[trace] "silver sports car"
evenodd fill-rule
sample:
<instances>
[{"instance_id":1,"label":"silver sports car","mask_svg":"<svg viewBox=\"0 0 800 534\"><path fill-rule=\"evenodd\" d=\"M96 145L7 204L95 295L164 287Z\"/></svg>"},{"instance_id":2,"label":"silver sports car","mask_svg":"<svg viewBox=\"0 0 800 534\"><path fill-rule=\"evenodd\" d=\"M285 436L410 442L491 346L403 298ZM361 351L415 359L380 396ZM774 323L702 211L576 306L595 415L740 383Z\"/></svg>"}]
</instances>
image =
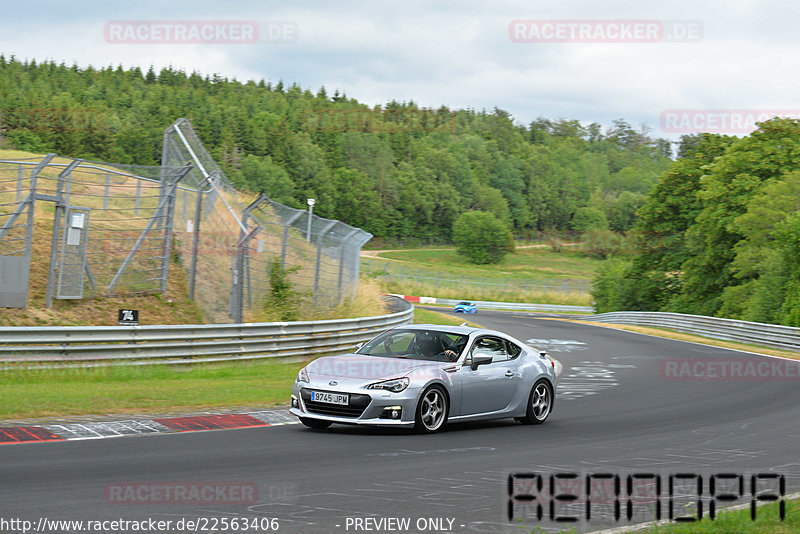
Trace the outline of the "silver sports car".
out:
<instances>
[{"instance_id":1,"label":"silver sports car","mask_svg":"<svg viewBox=\"0 0 800 534\"><path fill-rule=\"evenodd\" d=\"M384 332L362 346L354 354L318 358L299 371L292 389L290 412L298 417L304 425L314 428L327 428L331 423L412 427L421 432L436 432L447 422L510 418L526 424L542 424L552 411L556 386L554 363L548 356L501 332L464 326L408 325Z\"/></svg>"}]
</instances>

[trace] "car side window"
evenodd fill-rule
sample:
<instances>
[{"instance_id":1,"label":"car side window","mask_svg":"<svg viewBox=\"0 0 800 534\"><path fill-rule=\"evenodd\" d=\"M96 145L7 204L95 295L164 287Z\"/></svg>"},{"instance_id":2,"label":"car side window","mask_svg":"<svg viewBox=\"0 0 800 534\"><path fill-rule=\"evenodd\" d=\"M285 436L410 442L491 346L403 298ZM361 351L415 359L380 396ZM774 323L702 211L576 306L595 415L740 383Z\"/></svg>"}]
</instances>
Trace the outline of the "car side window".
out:
<instances>
[{"instance_id":1,"label":"car side window","mask_svg":"<svg viewBox=\"0 0 800 534\"><path fill-rule=\"evenodd\" d=\"M522 350L519 346L511 342L506 340L506 347L508 355L508 359L513 359L517 358L520 354Z\"/></svg>"},{"instance_id":2,"label":"car side window","mask_svg":"<svg viewBox=\"0 0 800 534\"><path fill-rule=\"evenodd\" d=\"M473 357L477 355L492 355L492 362L504 361L510 359L505 347L504 341L498 338L485 336L477 339L474 343L470 353Z\"/></svg>"},{"instance_id":3,"label":"car side window","mask_svg":"<svg viewBox=\"0 0 800 534\"><path fill-rule=\"evenodd\" d=\"M403 354L408 352L411 344L415 337L414 332L399 332L387 337L382 344L377 345L371 349L370 354L383 356L381 355Z\"/></svg>"}]
</instances>

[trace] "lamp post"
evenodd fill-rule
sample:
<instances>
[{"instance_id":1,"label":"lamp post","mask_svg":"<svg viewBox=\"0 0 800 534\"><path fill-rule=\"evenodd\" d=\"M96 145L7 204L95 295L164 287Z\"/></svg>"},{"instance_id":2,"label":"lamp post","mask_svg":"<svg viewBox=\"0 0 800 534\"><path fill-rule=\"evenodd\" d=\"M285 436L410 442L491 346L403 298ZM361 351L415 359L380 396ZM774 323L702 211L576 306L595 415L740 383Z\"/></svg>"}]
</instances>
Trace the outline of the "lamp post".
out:
<instances>
[{"instance_id":1,"label":"lamp post","mask_svg":"<svg viewBox=\"0 0 800 534\"><path fill-rule=\"evenodd\" d=\"M308 208L308 212L307 235L307 242L310 242L311 224L313 209L314 204L315 206L315 199L310 198L307 200Z\"/></svg>"}]
</instances>

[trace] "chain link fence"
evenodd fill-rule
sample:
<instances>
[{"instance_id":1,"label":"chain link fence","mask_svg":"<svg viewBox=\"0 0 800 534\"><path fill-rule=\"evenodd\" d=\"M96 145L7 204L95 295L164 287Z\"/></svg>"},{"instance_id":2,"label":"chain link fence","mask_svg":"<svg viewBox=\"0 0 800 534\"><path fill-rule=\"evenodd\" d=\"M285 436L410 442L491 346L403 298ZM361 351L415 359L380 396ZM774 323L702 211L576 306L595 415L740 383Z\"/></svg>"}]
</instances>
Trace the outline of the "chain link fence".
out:
<instances>
[{"instance_id":1,"label":"chain link fence","mask_svg":"<svg viewBox=\"0 0 800 534\"><path fill-rule=\"evenodd\" d=\"M0 160L0 307L26 307L32 256L49 257L47 273L46 300L50 307L55 299L73 299L161 292L166 290L174 197L179 183L188 169L163 167L121 165L87 161L48 155L40 159ZM38 286L44 280L33 280Z\"/></svg>"},{"instance_id":2,"label":"chain link fence","mask_svg":"<svg viewBox=\"0 0 800 534\"><path fill-rule=\"evenodd\" d=\"M228 316L241 323L246 309L262 310L269 302L269 270L274 261L290 272L289 277L295 288L321 306L333 306L355 295L358 285L360 249L373 236L360 229L271 201L266 195L247 195L237 191L201 143L188 120L179 119L165 131L162 163L167 166L193 164L183 183L195 192L179 195L178 211L186 232L176 233L176 247L190 275L190 292L206 311L218 320Z\"/></svg>"},{"instance_id":3,"label":"chain link fence","mask_svg":"<svg viewBox=\"0 0 800 534\"><path fill-rule=\"evenodd\" d=\"M292 271L290 279L301 292L312 297L319 306L334 306L357 292L360 248L373 236L365 231L276 203L263 196L256 197L238 192L203 146L187 120L181 118L165 131L162 166L135 166L85 161L49 154L43 158L0 160L0 307L27 307L29 284L44 285L38 270L31 278L32 257L48 257L46 300L51 307L54 299L74 299L165 292L171 259L179 260L190 274L190 297L197 301L211 323L242 322L245 309L262 309L269 300L269 266L276 261Z\"/></svg>"}]
</instances>

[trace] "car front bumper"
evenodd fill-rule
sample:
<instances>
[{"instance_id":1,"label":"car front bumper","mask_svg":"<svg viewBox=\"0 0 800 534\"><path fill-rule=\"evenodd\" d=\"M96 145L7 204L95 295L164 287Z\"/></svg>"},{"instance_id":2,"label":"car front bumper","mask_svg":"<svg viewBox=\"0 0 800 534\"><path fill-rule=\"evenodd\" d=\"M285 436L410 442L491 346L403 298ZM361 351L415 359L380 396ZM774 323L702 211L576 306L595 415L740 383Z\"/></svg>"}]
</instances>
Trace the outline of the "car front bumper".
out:
<instances>
[{"instance_id":1,"label":"car front bumper","mask_svg":"<svg viewBox=\"0 0 800 534\"><path fill-rule=\"evenodd\" d=\"M298 417L327 421L332 423L358 425L397 427L413 427L419 390L411 387L399 393L394 393L377 390L367 392L363 389L352 391L345 389L334 389L329 386L324 387L306 383L300 386L295 383L292 392L290 413ZM332 392L349 395L350 403L348 407L340 407L336 405L329 405L310 401L310 390L328 392ZM400 414L398 418L391 418L391 412L399 407ZM358 399L364 405L363 410L353 403ZM335 413L340 411L351 411L347 414Z\"/></svg>"}]
</instances>

